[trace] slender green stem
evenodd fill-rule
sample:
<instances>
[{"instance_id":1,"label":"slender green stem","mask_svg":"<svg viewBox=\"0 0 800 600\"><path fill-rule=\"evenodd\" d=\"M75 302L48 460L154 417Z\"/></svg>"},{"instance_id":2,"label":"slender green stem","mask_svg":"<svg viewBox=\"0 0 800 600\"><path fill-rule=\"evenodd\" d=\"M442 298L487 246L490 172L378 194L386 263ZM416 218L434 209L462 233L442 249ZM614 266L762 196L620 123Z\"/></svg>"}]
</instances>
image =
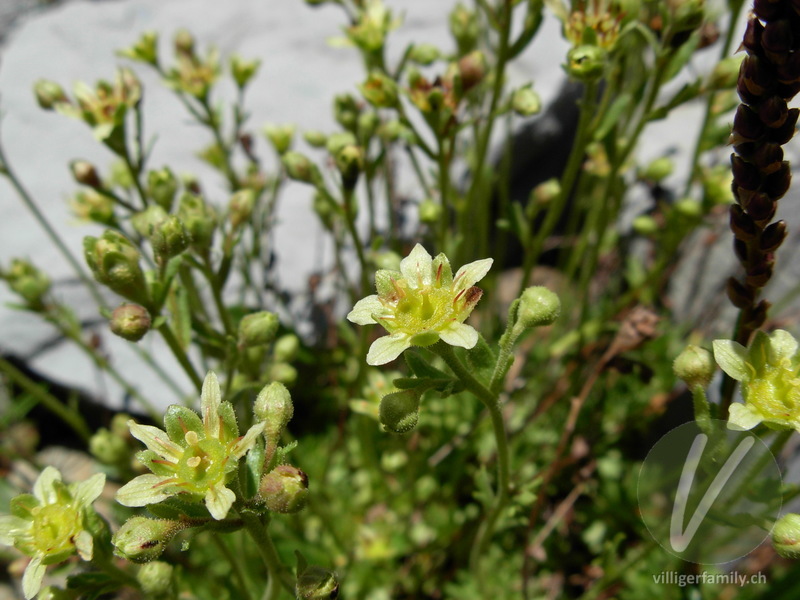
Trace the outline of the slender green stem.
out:
<instances>
[{"instance_id":1,"label":"slender green stem","mask_svg":"<svg viewBox=\"0 0 800 600\"><path fill-rule=\"evenodd\" d=\"M704 115L695 144L691 160L689 164L690 174L687 179L683 194L685 197L689 194L692 185L697 176L699 158L702 151L702 145L703 139L708 127L712 114L713 103L717 96L716 90L713 90L708 93L704 110ZM726 58L730 53L734 34L736 30L734 24L738 21L738 17L744 4L743 0L739 0L736 2L728 2L730 19L728 25L725 39L720 49L720 60Z\"/></svg>"},{"instance_id":2,"label":"slender green stem","mask_svg":"<svg viewBox=\"0 0 800 600\"><path fill-rule=\"evenodd\" d=\"M553 205L548 207L545 218L539 230L526 250L523 266L523 274L519 294L527 287L533 267L541 254L545 241L564 212L565 207L580 173L589 137L590 125L592 123L597 96L598 82L589 82L585 84L581 107L579 121L576 134L568 160L560 181L561 190Z\"/></svg>"},{"instance_id":3,"label":"slender green stem","mask_svg":"<svg viewBox=\"0 0 800 600\"><path fill-rule=\"evenodd\" d=\"M248 532L254 541L267 569L269 580L267 586L267 590L262 598L266 600L276 600L280 594L281 584L290 594L294 594L294 583L291 576L282 563L270 536L267 527L258 515L246 510L241 510L240 514Z\"/></svg>"},{"instance_id":4,"label":"slender green stem","mask_svg":"<svg viewBox=\"0 0 800 600\"><path fill-rule=\"evenodd\" d=\"M92 434L85 421L77 411L64 404L51 394L45 390L43 386L32 380L4 358L0 357L0 371L4 372L9 379L32 396L54 414L65 422L87 444Z\"/></svg>"},{"instance_id":5,"label":"slender green stem","mask_svg":"<svg viewBox=\"0 0 800 600\"><path fill-rule=\"evenodd\" d=\"M23 186L8 162L1 144L0 145L0 173L4 174L31 213L35 218L87 288L98 306L103 307L105 303L94 280L88 276L75 257L41 211L32 197Z\"/></svg>"},{"instance_id":6,"label":"slender green stem","mask_svg":"<svg viewBox=\"0 0 800 600\"><path fill-rule=\"evenodd\" d=\"M479 257L485 255L488 229L494 225L489 222L489 211L488 198L483 189L483 179L487 171L486 159L496 119L497 110L503 94L506 66L510 57L509 53L512 21L512 14L514 3L510 0L503 0L501 10L496 14L489 6L483 6L484 11L497 27L499 35L499 46L497 52L497 61L493 70L493 84L488 112L485 125L477 137L477 146L473 166L473 180L470 186L467 203L471 214L475 214L478 220L477 224L484 224L480 229L481 233L478 237L478 247L475 249ZM477 209L475 213L471 213L473 209ZM481 193L484 197L480 198Z\"/></svg>"},{"instance_id":7,"label":"slender green stem","mask_svg":"<svg viewBox=\"0 0 800 600\"><path fill-rule=\"evenodd\" d=\"M216 275L210 263L210 259L207 255L204 259L203 272L211 288L213 300L226 334L229 335L234 335L234 331L231 317L222 297L222 291L219 278Z\"/></svg>"},{"instance_id":8,"label":"slender green stem","mask_svg":"<svg viewBox=\"0 0 800 600\"><path fill-rule=\"evenodd\" d=\"M214 532L210 532L210 536L214 544L227 561L231 567L233 575L241 592L243 600L252 600L252 595L242 568L240 560L234 556L224 540Z\"/></svg>"},{"instance_id":9,"label":"slender green stem","mask_svg":"<svg viewBox=\"0 0 800 600\"><path fill-rule=\"evenodd\" d=\"M362 242L355 225L355 213L353 205L355 201L353 189L344 189L344 221L347 229L351 237L358 257L360 269L360 296L362 297L368 294L370 285L368 274L369 270Z\"/></svg>"},{"instance_id":10,"label":"slender green stem","mask_svg":"<svg viewBox=\"0 0 800 600\"><path fill-rule=\"evenodd\" d=\"M510 457L508 441L503 417L497 394L493 393L482 383L476 379L456 355L452 347L441 342L430 348L441 357L469 391L479 398L489 411L497 446L498 463L497 461L498 476L497 487L494 504L479 528L470 553L470 568L476 570L490 540L498 520L510 497Z\"/></svg>"},{"instance_id":11,"label":"slender green stem","mask_svg":"<svg viewBox=\"0 0 800 600\"><path fill-rule=\"evenodd\" d=\"M451 186L450 175L449 145L446 139L441 139L437 154L438 173L441 213L440 217L438 237L438 246L440 252L448 252L449 250L447 246L451 214L451 209L450 190Z\"/></svg>"},{"instance_id":12,"label":"slender green stem","mask_svg":"<svg viewBox=\"0 0 800 600\"><path fill-rule=\"evenodd\" d=\"M164 339L170 348L173 354L191 380L198 392L202 390L202 380L191 363L186 352L182 347L167 323L163 323L158 329Z\"/></svg>"}]
</instances>

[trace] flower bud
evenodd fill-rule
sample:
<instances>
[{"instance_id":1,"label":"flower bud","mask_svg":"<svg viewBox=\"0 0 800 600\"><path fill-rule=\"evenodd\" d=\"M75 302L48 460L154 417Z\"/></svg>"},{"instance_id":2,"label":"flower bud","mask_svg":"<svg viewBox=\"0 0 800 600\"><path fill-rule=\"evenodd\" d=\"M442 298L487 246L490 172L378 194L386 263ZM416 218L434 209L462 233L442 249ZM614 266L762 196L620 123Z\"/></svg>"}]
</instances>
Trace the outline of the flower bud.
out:
<instances>
[{"instance_id":1,"label":"flower bud","mask_svg":"<svg viewBox=\"0 0 800 600\"><path fill-rule=\"evenodd\" d=\"M96 189L101 187L102 183L95 167L92 163L84 160L75 160L70 163L70 169L74 179L77 183L91 187Z\"/></svg>"},{"instance_id":2,"label":"flower bud","mask_svg":"<svg viewBox=\"0 0 800 600\"><path fill-rule=\"evenodd\" d=\"M550 179L545 181L536 186L531 193L531 200L540 206L545 206L556 200L561 194L562 188L559 180L555 178Z\"/></svg>"},{"instance_id":3,"label":"flower bud","mask_svg":"<svg viewBox=\"0 0 800 600\"><path fill-rule=\"evenodd\" d=\"M416 427L419 418L420 394L417 390L404 390L385 395L381 400L379 410L380 421L387 431L400 434L409 432Z\"/></svg>"},{"instance_id":4,"label":"flower bud","mask_svg":"<svg viewBox=\"0 0 800 600\"><path fill-rule=\"evenodd\" d=\"M308 499L308 479L306 474L300 470L290 465L280 465L265 475L261 480L259 488L259 495L269 510L278 513L289 514L298 512L304 508Z\"/></svg>"},{"instance_id":5,"label":"flower bud","mask_svg":"<svg viewBox=\"0 0 800 600\"><path fill-rule=\"evenodd\" d=\"M150 205L145 210L135 213L131 218L131 223L136 232L143 237L149 238L157 226L167 219L168 214L160 205Z\"/></svg>"},{"instance_id":6,"label":"flower bud","mask_svg":"<svg viewBox=\"0 0 800 600\"><path fill-rule=\"evenodd\" d=\"M348 145L341 149L334 157L336 165L341 174L344 187L351 190L355 185L358 179L360 173L363 169L363 151L360 146L352 145Z\"/></svg>"},{"instance_id":7,"label":"flower bud","mask_svg":"<svg viewBox=\"0 0 800 600\"><path fill-rule=\"evenodd\" d=\"M69 101L63 88L58 84L54 82L46 80L37 80L34 85L34 92L38 103L41 108L45 110L52 110L56 104L63 103L68 103Z\"/></svg>"},{"instance_id":8,"label":"flower bud","mask_svg":"<svg viewBox=\"0 0 800 600\"><path fill-rule=\"evenodd\" d=\"M354 134L348 131L349 132L343 132L335 133L329 136L326 143L326 149L330 155L335 157L341 150L348 146L357 144L357 140Z\"/></svg>"},{"instance_id":9,"label":"flower bud","mask_svg":"<svg viewBox=\"0 0 800 600\"><path fill-rule=\"evenodd\" d=\"M178 181L172 172L167 166L159 170L148 171L147 182L148 192L151 198L161 207L166 211L170 211L178 188Z\"/></svg>"},{"instance_id":10,"label":"flower bud","mask_svg":"<svg viewBox=\"0 0 800 600\"><path fill-rule=\"evenodd\" d=\"M90 438L89 445L89 449L92 455L101 463L105 465L117 465L125 463L129 460L131 453L127 443L123 438L105 428L101 428Z\"/></svg>"},{"instance_id":11,"label":"flower bud","mask_svg":"<svg viewBox=\"0 0 800 600\"><path fill-rule=\"evenodd\" d=\"M332 230L333 226L333 219L335 215L334 207L330 199L319 193L316 193L313 198L312 207L324 227L329 230Z\"/></svg>"},{"instance_id":12,"label":"flower bud","mask_svg":"<svg viewBox=\"0 0 800 600\"><path fill-rule=\"evenodd\" d=\"M282 155L281 161L287 173L288 177L294 180L306 183L313 183L318 177L317 167L312 163L308 157L298 152L289 151Z\"/></svg>"},{"instance_id":13,"label":"flower bud","mask_svg":"<svg viewBox=\"0 0 800 600\"><path fill-rule=\"evenodd\" d=\"M238 343L240 348L246 348L265 345L273 341L278 330L279 322L277 315L267 311L262 311L244 316L239 323L238 338Z\"/></svg>"},{"instance_id":14,"label":"flower bud","mask_svg":"<svg viewBox=\"0 0 800 600\"><path fill-rule=\"evenodd\" d=\"M204 251L210 248L217 223L215 211L201 196L186 192L181 197L178 214L190 236L192 247Z\"/></svg>"},{"instance_id":15,"label":"flower bud","mask_svg":"<svg viewBox=\"0 0 800 600\"><path fill-rule=\"evenodd\" d=\"M674 168L673 161L667 157L661 157L652 161L643 169L639 173L640 178L646 181L657 183L661 182L673 172Z\"/></svg>"},{"instance_id":16,"label":"flower bud","mask_svg":"<svg viewBox=\"0 0 800 600\"><path fill-rule=\"evenodd\" d=\"M425 198L419 205L419 219L422 223L431 224L437 223L441 220L442 209L441 205L431 199Z\"/></svg>"},{"instance_id":17,"label":"flower bud","mask_svg":"<svg viewBox=\"0 0 800 600\"><path fill-rule=\"evenodd\" d=\"M480 26L477 13L465 7L463 4L459 3L450 14L449 21L450 31L458 45L459 53L463 54L472 50L476 46L480 33Z\"/></svg>"},{"instance_id":18,"label":"flower bud","mask_svg":"<svg viewBox=\"0 0 800 600\"><path fill-rule=\"evenodd\" d=\"M319 131L313 130L312 131L308 131L303 134L303 137L306 142L313 147L318 148L325 147L328 137L323 133Z\"/></svg>"},{"instance_id":19,"label":"flower bud","mask_svg":"<svg viewBox=\"0 0 800 600\"><path fill-rule=\"evenodd\" d=\"M286 124L282 125L266 124L263 129L264 135L279 155L283 155L291 149L296 128L294 124Z\"/></svg>"},{"instance_id":20,"label":"flower bud","mask_svg":"<svg viewBox=\"0 0 800 600\"><path fill-rule=\"evenodd\" d=\"M689 345L677 356L673 363L673 371L677 377L684 381L691 390L698 386L704 388L708 386L716 371L716 364L711 352L703 348L693 345Z\"/></svg>"},{"instance_id":21,"label":"flower bud","mask_svg":"<svg viewBox=\"0 0 800 600\"><path fill-rule=\"evenodd\" d=\"M677 213L685 217L692 219L700 219L703 214L702 204L693 198L684 198L674 203L674 208Z\"/></svg>"},{"instance_id":22,"label":"flower bud","mask_svg":"<svg viewBox=\"0 0 800 600\"><path fill-rule=\"evenodd\" d=\"M362 139L369 139L374 135L380 124L380 118L377 112L369 110L371 111L365 111L360 114L357 124L357 129Z\"/></svg>"},{"instance_id":23,"label":"flower bud","mask_svg":"<svg viewBox=\"0 0 800 600\"><path fill-rule=\"evenodd\" d=\"M110 322L110 328L113 333L118 336L129 341L136 342L140 340L150 329L152 323L150 314L145 308L136 304L124 304L114 309Z\"/></svg>"},{"instance_id":24,"label":"flower bud","mask_svg":"<svg viewBox=\"0 0 800 600\"><path fill-rule=\"evenodd\" d=\"M785 558L795 559L800 558L800 515L793 513L788 513L779 519L773 527L771 534L773 548L781 556Z\"/></svg>"},{"instance_id":25,"label":"flower bud","mask_svg":"<svg viewBox=\"0 0 800 600\"><path fill-rule=\"evenodd\" d=\"M75 216L82 220L90 221L113 227L117 223L114 211L114 202L111 198L92 189L78 191L70 201L70 207Z\"/></svg>"},{"instance_id":26,"label":"flower bud","mask_svg":"<svg viewBox=\"0 0 800 600\"><path fill-rule=\"evenodd\" d=\"M40 309L43 305L44 297L51 287L50 277L26 260L14 258L12 261L8 271L0 272L0 278L5 279L10 288L24 300L31 307Z\"/></svg>"},{"instance_id":27,"label":"flower bud","mask_svg":"<svg viewBox=\"0 0 800 600\"><path fill-rule=\"evenodd\" d=\"M170 259L178 255L184 251L189 247L191 240L188 232L182 221L176 215L170 215L163 221L154 227L151 232L150 239L157 261L161 264L165 263Z\"/></svg>"},{"instance_id":28,"label":"flower bud","mask_svg":"<svg viewBox=\"0 0 800 600\"><path fill-rule=\"evenodd\" d=\"M158 40L158 36L157 32L151 31L145 31L141 36L137 42L133 46L119 51L119 55L130 59L146 63L154 66L158 66L158 51L157 46Z\"/></svg>"},{"instance_id":29,"label":"flower bud","mask_svg":"<svg viewBox=\"0 0 800 600\"><path fill-rule=\"evenodd\" d=\"M128 519L112 537L112 542L115 547L115 554L120 557L137 563L148 562L157 558L162 554L168 544L176 534L187 527L186 523L164 519L155 519L138 516L134 516Z\"/></svg>"},{"instance_id":30,"label":"flower bud","mask_svg":"<svg viewBox=\"0 0 800 600\"><path fill-rule=\"evenodd\" d=\"M660 231L660 227L654 218L649 215L640 215L635 217L632 223L632 227L633 231L642 236L651 236L656 234Z\"/></svg>"},{"instance_id":31,"label":"flower bud","mask_svg":"<svg viewBox=\"0 0 800 600\"><path fill-rule=\"evenodd\" d=\"M232 227L237 228L249 220L252 214L255 205L256 195L254 190L247 188L238 191L232 196L229 202L229 217Z\"/></svg>"},{"instance_id":32,"label":"flower bud","mask_svg":"<svg viewBox=\"0 0 800 600\"><path fill-rule=\"evenodd\" d=\"M338 598L339 590L339 585L336 573L318 566L311 565L307 567L298 575L295 590L297 600L334 600Z\"/></svg>"},{"instance_id":33,"label":"flower bud","mask_svg":"<svg viewBox=\"0 0 800 600\"><path fill-rule=\"evenodd\" d=\"M284 385L276 381L262 388L254 404L254 414L257 420L266 422L264 434L268 440L277 440L281 433L293 416L294 409L290 393Z\"/></svg>"},{"instance_id":34,"label":"flower bud","mask_svg":"<svg viewBox=\"0 0 800 600\"><path fill-rule=\"evenodd\" d=\"M169 594L172 584L173 569L172 565L162 561L153 561L143 565L137 573L136 578L139 583L144 594L148 597L160 596Z\"/></svg>"},{"instance_id":35,"label":"flower bud","mask_svg":"<svg viewBox=\"0 0 800 600\"><path fill-rule=\"evenodd\" d=\"M515 328L527 329L551 324L560 316L561 304L558 296L546 287L540 286L526 288L520 298L516 316Z\"/></svg>"},{"instance_id":36,"label":"flower bud","mask_svg":"<svg viewBox=\"0 0 800 600\"><path fill-rule=\"evenodd\" d=\"M568 53L565 68L568 74L575 79L585 82L594 81L598 80L602 75L605 68L607 55L603 49L597 46L582 45L571 49Z\"/></svg>"},{"instance_id":37,"label":"flower bud","mask_svg":"<svg viewBox=\"0 0 800 600\"><path fill-rule=\"evenodd\" d=\"M357 123L357 119L361 109L357 100L351 94L343 94L335 96L334 103L334 116L336 120L341 126L347 130L352 131L355 127Z\"/></svg>"},{"instance_id":38,"label":"flower bud","mask_svg":"<svg viewBox=\"0 0 800 600\"><path fill-rule=\"evenodd\" d=\"M711 90L719 90L735 88L736 87L742 62L745 59L743 53L738 55L730 56L722 60L716 64L709 78L708 85Z\"/></svg>"},{"instance_id":39,"label":"flower bud","mask_svg":"<svg viewBox=\"0 0 800 600\"><path fill-rule=\"evenodd\" d=\"M483 79L487 71L486 59L483 53L479 50L475 50L464 56L457 62L458 74L460 79L462 94L477 86Z\"/></svg>"},{"instance_id":40,"label":"flower bud","mask_svg":"<svg viewBox=\"0 0 800 600\"><path fill-rule=\"evenodd\" d=\"M134 245L121 234L115 231L108 230L99 238L88 236L84 238L84 252L85 258L96 280L118 294L132 301L147 305L149 298L148 290L143 271L139 264L140 254Z\"/></svg>"},{"instance_id":41,"label":"flower bud","mask_svg":"<svg viewBox=\"0 0 800 600\"><path fill-rule=\"evenodd\" d=\"M396 106L399 100L397 83L384 73L379 71L372 71L364 83L359 86L362 94L369 103L377 108L390 108Z\"/></svg>"},{"instance_id":42,"label":"flower bud","mask_svg":"<svg viewBox=\"0 0 800 600\"><path fill-rule=\"evenodd\" d=\"M180 29L176 34L174 38L174 47L176 54L185 56L186 57L190 57L194 56L195 41L193 35L188 31L184 29Z\"/></svg>"},{"instance_id":43,"label":"flower bud","mask_svg":"<svg viewBox=\"0 0 800 600\"><path fill-rule=\"evenodd\" d=\"M520 116L525 117L532 116L539 113L541 109L541 100L538 94L532 89L531 85L527 85L514 91L511 101L511 105L514 112Z\"/></svg>"},{"instance_id":44,"label":"flower bud","mask_svg":"<svg viewBox=\"0 0 800 600\"><path fill-rule=\"evenodd\" d=\"M231 73L234 80L239 88L243 89L255 75L261 63L260 59L245 60L237 55L233 55L230 59L230 63Z\"/></svg>"},{"instance_id":45,"label":"flower bud","mask_svg":"<svg viewBox=\"0 0 800 600\"><path fill-rule=\"evenodd\" d=\"M287 334L278 338L275 343L273 351L273 355L276 361L287 362L293 361L296 357L300 347L300 340L295 334Z\"/></svg>"},{"instance_id":46,"label":"flower bud","mask_svg":"<svg viewBox=\"0 0 800 600\"><path fill-rule=\"evenodd\" d=\"M427 66L431 64L440 57L440 51L435 45L423 43L421 44L414 44L410 51L408 56L411 61L424 66Z\"/></svg>"},{"instance_id":47,"label":"flower bud","mask_svg":"<svg viewBox=\"0 0 800 600\"><path fill-rule=\"evenodd\" d=\"M275 362L268 367L267 374L267 378L273 381L291 386L296 382L298 374L296 369L292 365L285 362Z\"/></svg>"}]
</instances>

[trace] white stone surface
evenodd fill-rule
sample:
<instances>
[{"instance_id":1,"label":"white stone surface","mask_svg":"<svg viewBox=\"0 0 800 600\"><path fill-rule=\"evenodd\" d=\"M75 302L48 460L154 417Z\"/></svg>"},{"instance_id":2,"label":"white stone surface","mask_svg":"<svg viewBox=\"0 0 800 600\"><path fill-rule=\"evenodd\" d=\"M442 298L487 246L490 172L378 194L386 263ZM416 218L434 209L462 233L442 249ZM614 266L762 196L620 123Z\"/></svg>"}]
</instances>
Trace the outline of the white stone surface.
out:
<instances>
[{"instance_id":1,"label":"white stone surface","mask_svg":"<svg viewBox=\"0 0 800 600\"><path fill-rule=\"evenodd\" d=\"M259 76L248 93L252 129L258 131L264 122L296 122L302 130L334 131L331 104L334 94L354 90L363 75L356 52L348 49L331 49L325 39L338 35L346 20L338 7L311 8L300 0L122 0L100 3L77 0L27 19L7 39L0 64L0 105L4 114L0 130L10 163L79 259L82 239L87 234L97 235L101 229L73 221L65 201L76 188L66 166L70 158L88 158L104 168L112 157L94 141L86 125L37 108L31 91L34 80L52 79L69 88L74 82L113 78L115 65L126 62L114 57L114 50L132 44L145 29L160 33L162 53L168 57L171 36L181 26L196 34L199 49L213 42L225 58L233 53L264 60ZM209 141L205 133L190 123L178 101L145 69L136 67L145 84L146 134L160 133L149 166L171 165L177 172L190 171L200 176L209 195L221 204L226 201L223 182L192 154ZM4 265L13 256L23 256L46 268L59 281L55 293L79 308L83 319L97 319L96 309L76 286L68 284L74 275L4 180L0 185L0 260ZM311 209L309 188L291 184L280 202L280 222L275 234L281 283L290 290L304 290L307 275L331 255ZM545 104L555 96L563 76L560 66L566 51L556 22L550 17L542 32L510 71L511 81L521 84L533 79ZM94 369L79 351L65 344L48 344L48 351L36 353L32 365L53 377L104 397L109 404L117 406L123 401L119 388ZM449 50L452 46L447 33L447 15L453 3L424 0L386 0L394 12L407 14L404 27L392 35L389 56L395 59L410 40L437 43ZM96 328L112 360L156 405L163 406L176 400L132 353L128 344L109 335L101 321ZM53 331L33 316L0 308L0 349L25 355L52 339ZM688 147L698 111L692 107L669 121L659 123L646 138L643 156L656 157L668 146ZM190 390L178 367L152 335L141 343ZM13 300L5 286L0 286L0 303ZM265 143L259 139L261 156L270 155ZM420 196L416 189L408 189L413 198Z\"/></svg>"}]
</instances>

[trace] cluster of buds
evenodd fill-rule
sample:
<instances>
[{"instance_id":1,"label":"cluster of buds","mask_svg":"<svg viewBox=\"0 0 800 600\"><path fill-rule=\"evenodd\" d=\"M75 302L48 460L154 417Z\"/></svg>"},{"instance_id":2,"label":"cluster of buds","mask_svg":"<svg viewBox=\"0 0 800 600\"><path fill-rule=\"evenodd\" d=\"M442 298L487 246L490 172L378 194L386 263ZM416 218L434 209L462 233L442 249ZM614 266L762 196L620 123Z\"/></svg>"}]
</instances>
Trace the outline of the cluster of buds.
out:
<instances>
[{"instance_id":1,"label":"cluster of buds","mask_svg":"<svg viewBox=\"0 0 800 600\"><path fill-rule=\"evenodd\" d=\"M167 72L165 81L171 87L179 92L185 93L203 102L207 100L210 90L220 75L219 52L212 48L203 60L196 54L194 46L194 38L188 31L182 30L176 34L174 42L177 64ZM246 82L246 73L240 73L239 78Z\"/></svg>"},{"instance_id":2,"label":"cluster of buds","mask_svg":"<svg viewBox=\"0 0 800 600\"><path fill-rule=\"evenodd\" d=\"M27 308L38 311L44 309L44 299L51 286L51 281L47 275L29 262L25 260L16 258L11 263L7 270L0 270L0 278L6 281L11 289L24 300Z\"/></svg>"},{"instance_id":3,"label":"cluster of buds","mask_svg":"<svg viewBox=\"0 0 800 600\"><path fill-rule=\"evenodd\" d=\"M142 97L142 86L134 72L126 68L120 68L113 83L106 81L99 81L93 89L85 83L77 83L74 88L75 104L71 103L55 84L47 82L36 83L35 90L39 104L45 108L53 108L62 113L82 120L91 127L96 138L108 146L111 150L120 155L125 154L125 128L126 116L130 110L137 110Z\"/></svg>"},{"instance_id":4,"label":"cluster of buds","mask_svg":"<svg viewBox=\"0 0 800 600\"><path fill-rule=\"evenodd\" d=\"M139 263L140 254L136 247L125 237L116 231L108 230L99 239L88 235L84 240L84 252L86 260L96 280L118 294L129 300L145 305L149 303L149 296L148 289L143 272Z\"/></svg>"},{"instance_id":5,"label":"cluster of buds","mask_svg":"<svg viewBox=\"0 0 800 600\"><path fill-rule=\"evenodd\" d=\"M783 160L783 145L793 137L799 112L797 108L788 109L787 103L800 89L800 37L796 33L800 28L800 14L796 2L757 0L741 44L747 55L741 64L737 88L742 102L736 111L731 138L736 153L732 155L733 191L736 202L730 209L730 224L735 237L734 250L745 271L743 279L730 278L727 290L732 303L741 310L739 342L745 344L752 332L763 325L770 303L758 299L759 292L771 278L774 267L774 253L787 235L784 221L772 222L779 200L789 189L791 174L789 163Z\"/></svg>"}]
</instances>

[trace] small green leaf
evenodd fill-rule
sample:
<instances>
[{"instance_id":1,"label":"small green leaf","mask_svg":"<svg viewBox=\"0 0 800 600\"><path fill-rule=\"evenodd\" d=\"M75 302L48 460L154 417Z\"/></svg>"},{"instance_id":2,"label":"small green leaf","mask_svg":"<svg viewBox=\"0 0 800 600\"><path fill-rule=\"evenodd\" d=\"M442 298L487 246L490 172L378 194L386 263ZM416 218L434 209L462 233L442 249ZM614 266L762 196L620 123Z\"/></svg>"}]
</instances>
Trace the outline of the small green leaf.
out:
<instances>
[{"instance_id":1,"label":"small green leaf","mask_svg":"<svg viewBox=\"0 0 800 600\"><path fill-rule=\"evenodd\" d=\"M420 378L449 378L447 374L432 366L429 361L422 357L422 356L417 350L407 350L404 354L408 367L414 375Z\"/></svg>"}]
</instances>

